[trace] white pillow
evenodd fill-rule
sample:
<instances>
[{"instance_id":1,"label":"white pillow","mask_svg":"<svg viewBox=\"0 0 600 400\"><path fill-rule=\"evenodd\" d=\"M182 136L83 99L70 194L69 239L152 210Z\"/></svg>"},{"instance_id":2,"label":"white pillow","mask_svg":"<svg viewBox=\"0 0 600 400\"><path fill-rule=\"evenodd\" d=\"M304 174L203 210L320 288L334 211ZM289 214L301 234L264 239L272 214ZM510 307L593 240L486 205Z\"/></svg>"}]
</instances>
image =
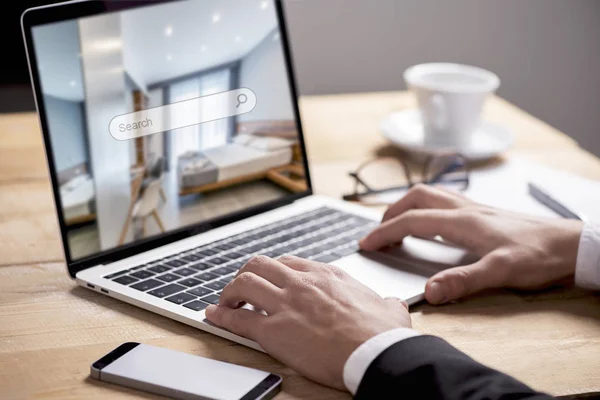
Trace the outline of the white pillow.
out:
<instances>
[{"instance_id":1,"label":"white pillow","mask_svg":"<svg viewBox=\"0 0 600 400\"><path fill-rule=\"evenodd\" d=\"M253 148L260 150L268 151L272 151L284 149L289 148L293 143L293 141L288 140L280 138L272 137L257 137L247 146Z\"/></svg>"},{"instance_id":2,"label":"white pillow","mask_svg":"<svg viewBox=\"0 0 600 400\"><path fill-rule=\"evenodd\" d=\"M201 159L189 163L185 166L184 171L187 172L192 172L204 169L208 164L210 162L206 159Z\"/></svg>"},{"instance_id":3,"label":"white pillow","mask_svg":"<svg viewBox=\"0 0 600 400\"><path fill-rule=\"evenodd\" d=\"M60 189L63 191L69 192L72 191L82 184L89 180L90 176L86 174L82 174L84 175L79 175L62 185Z\"/></svg>"},{"instance_id":4,"label":"white pillow","mask_svg":"<svg viewBox=\"0 0 600 400\"><path fill-rule=\"evenodd\" d=\"M249 146L255 139L255 137L251 135L247 134L239 134L233 138L233 143L243 146Z\"/></svg>"}]
</instances>

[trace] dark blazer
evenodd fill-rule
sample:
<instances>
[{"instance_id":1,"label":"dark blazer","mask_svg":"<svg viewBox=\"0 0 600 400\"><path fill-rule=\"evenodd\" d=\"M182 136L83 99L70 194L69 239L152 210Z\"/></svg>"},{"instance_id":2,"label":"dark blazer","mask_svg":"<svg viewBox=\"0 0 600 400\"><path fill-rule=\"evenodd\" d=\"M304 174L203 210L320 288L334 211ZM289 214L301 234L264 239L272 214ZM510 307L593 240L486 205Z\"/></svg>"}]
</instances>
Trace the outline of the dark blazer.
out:
<instances>
[{"instance_id":1,"label":"dark blazer","mask_svg":"<svg viewBox=\"0 0 600 400\"><path fill-rule=\"evenodd\" d=\"M552 398L548 395L537 392L509 376L478 363L443 340L433 336L417 336L398 342L387 349L371 363L360 384L355 399L445 399L449 400L512 399L544 400Z\"/></svg>"}]
</instances>

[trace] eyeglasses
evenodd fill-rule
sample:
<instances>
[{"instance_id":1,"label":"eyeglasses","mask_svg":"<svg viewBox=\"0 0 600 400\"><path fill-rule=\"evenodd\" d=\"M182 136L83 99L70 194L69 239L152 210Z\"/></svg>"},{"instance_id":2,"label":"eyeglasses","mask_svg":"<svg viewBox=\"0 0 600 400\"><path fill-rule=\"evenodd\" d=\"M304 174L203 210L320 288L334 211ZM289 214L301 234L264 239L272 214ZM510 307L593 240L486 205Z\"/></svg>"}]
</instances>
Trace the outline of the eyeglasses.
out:
<instances>
[{"instance_id":1,"label":"eyeglasses","mask_svg":"<svg viewBox=\"0 0 600 400\"><path fill-rule=\"evenodd\" d=\"M388 205L394 203L414 185L420 183L442 187L456 191L463 191L468 188L470 171L466 159L459 154L452 153L450 154L440 154L428 156L425 161L420 167L420 180L416 181L412 179L411 170L405 159L388 157L369 160L358 167L356 171L349 173L350 177L354 179L354 192L343 196L344 200L352 201L372 205ZM399 173L398 164L403 172Z\"/></svg>"}]
</instances>

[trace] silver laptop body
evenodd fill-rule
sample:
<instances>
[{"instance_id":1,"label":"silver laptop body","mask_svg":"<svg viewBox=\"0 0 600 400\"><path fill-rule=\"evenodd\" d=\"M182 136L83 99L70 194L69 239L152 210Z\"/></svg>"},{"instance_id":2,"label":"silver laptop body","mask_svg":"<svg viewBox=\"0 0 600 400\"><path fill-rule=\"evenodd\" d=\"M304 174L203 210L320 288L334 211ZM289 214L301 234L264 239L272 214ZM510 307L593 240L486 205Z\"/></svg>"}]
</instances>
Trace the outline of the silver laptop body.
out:
<instances>
[{"instance_id":1,"label":"silver laptop body","mask_svg":"<svg viewBox=\"0 0 600 400\"><path fill-rule=\"evenodd\" d=\"M312 193L282 2L266 2L194 0L168 3L79 1L27 10L21 19L28 58L69 274L84 287L261 351L257 344L206 322L203 307L218 300L218 293L252 254L278 255L287 252L338 266L382 296L403 298L411 305L422 300L427 279L438 270L463 262L464 251L427 241L407 237L402 248L368 255L357 251L357 240L376 225L382 216L374 210ZM108 124L117 117L134 120L148 108L169 115L159 122L168 128L159 133L148 133L146 125L124 124L122 133L131 140L117 140ZM182 107L215 95L230 104L214 110L224 118L207 120L200 112L197 124L191 127L178 122L190 116ZM290 170L302 169L301 189L285 179ZM218 29L227 30L214 37L211 32ZM241 97L240 87L252 90ZM147 53L160 48L158 57ZM292 155L291 142L300 153ZM256 102L243 111L240 105ZM143 105L134 106L141 96ZM136 172L144 178L135 181Z\"/></svg>"}]
</instances>

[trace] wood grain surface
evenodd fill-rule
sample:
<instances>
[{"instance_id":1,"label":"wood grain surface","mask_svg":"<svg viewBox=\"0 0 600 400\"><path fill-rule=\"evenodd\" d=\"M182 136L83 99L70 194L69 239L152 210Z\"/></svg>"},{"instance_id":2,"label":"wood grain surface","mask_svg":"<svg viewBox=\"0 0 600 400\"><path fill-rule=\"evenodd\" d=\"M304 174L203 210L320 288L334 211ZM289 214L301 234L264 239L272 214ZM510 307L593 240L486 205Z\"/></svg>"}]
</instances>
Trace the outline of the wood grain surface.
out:
<instances>
[{"instance_id":1,"label":"wood grain surface","mask_svg":"<svg viewBox=\"0 0 600 400\"><path fill-rule=\"evenodd\" d=\"M38 123L35 113L0 115L0 398L30 398L69 399L92 398L156 398L151 395L91 380L88 376L91 363L124 341L139 341L270 371L284 376L283 392L277 399L342 399L350 396L308 381L269 356L76 286L66 273ZM412 308L413 326L422 332L441 336L476 359L510 374L536 388L554 394L600 391L600 295L568 288L535 293L493 291L442 307L420 305ZM345 175L361 162L378 154L394 153L378 132L377 125L389 112L414 106L414 101L406 92L391 92L353 95L308 97L300 100L315 192L338 197L352 187ZM501 122L512 129L516 138L515 146L507 156L520 155L534 161L600 180L600 161L579 147L572 139L499 98L493 98L484 111L487 119Z\"/></svg>"}]
</instances>

